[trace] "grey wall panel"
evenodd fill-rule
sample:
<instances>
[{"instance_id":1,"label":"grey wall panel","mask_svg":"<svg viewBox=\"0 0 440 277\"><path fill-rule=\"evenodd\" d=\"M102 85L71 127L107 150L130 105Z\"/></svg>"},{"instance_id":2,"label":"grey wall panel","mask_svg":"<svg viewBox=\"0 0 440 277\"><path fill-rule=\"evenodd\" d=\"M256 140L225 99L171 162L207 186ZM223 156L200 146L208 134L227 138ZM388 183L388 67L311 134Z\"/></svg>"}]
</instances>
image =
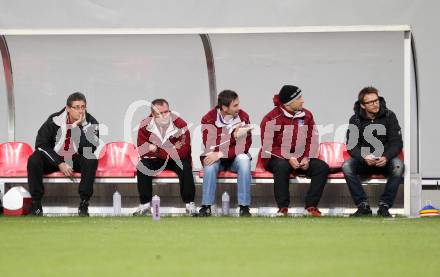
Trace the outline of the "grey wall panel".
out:
<instances>
[{"instance_id":1,"label":"grey wall panel","mask_svg":"<svg viewBox=\"0 0 440 277\"><path fill-rule=\"evenodd\" d=\"M190 123L200 123L200 110L207 110L209 106L208 82L206 64L202 44L198 35L191 36L20 36L8 36L15 75L16 113L16 139L33 143L39 126L52 113L61 109L65 104L67 96L74 91L83 91L88 99L88 109L100 122L108 126L108 134L102 136L104 142L128 140L124 137L124 118L130 105L139 100L152 100L159 97L168 99L172 108ZM136 144L136 133L135 127L143 117L149 114L149 108L144 106L133 113L130 129L135 129L131 134Z\"/></svg>"},{"instance_id":2,"label":"grey wall panel","mask_svg":"<svg viewBox=\"0 0 440 277\"><path fill-rule=\"evenodd\" d=\"M316 123L322 126L328 133L321 132L321 141L344 141L345 124L353 113L353 105L361 88L365 86L376 86L387 101L389 107L397 114L399 121L403 123L403 33L345 33L343 34L293 34L239 35L211 35L216 66L218 89L235 89L241 96L241 106L250 114L252 122L259 125L264 115L273 108L272 96L280 91L282 84L293 84L302 88L305 101L305 106L314 113Z\"/></svg>"}]
</instances>

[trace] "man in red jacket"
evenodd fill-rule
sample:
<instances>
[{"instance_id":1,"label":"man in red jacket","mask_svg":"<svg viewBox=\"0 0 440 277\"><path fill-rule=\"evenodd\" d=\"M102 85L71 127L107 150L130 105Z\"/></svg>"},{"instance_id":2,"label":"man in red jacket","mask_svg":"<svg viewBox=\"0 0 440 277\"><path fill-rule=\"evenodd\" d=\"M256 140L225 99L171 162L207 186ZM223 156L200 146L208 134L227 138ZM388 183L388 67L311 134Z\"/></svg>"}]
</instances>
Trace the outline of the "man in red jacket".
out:
<instances>
[{"instance_id":1,"label":"man in red jacket","mask_svg":"<svg viewBox=\"0 0 440 277\"><path fill-rule=\"evenodd\" d=\"M308 110L303 108L304 101L301 90L298 87L290 85L283 86L278 95L274 95L274 103L276 107L264 117L261 123L262 156L262 160L266 169L274 174L274 192L276 201L279 209L277 214L285 217L288 213L288 207L290 203L289 182L290 174L294 172L306 175L311 178L311 183L305 199L305 207L309 215L316 216L320 216L321 214L317 207L327 180L327 176L329 169L328 165L323 161L316 159L318 153L319 139L312 113Z\"/></svg>"},{"instance_id":2,"label":"man in red jacket","mask_svg":"<svg viewBox=\"0 0 440 277\"><path fill-rule=\"evenodd\" d=\"M240 103L239 98L236 92L229 90L225 90L218 94L218 105L204 116L201 121L202 127L202 137L205 150L201 157L204 172L203 185L202 207L199 211L199 216L211 216L211 206L215 201L216 183L217 175L220 170L229 170L237 173L237 197L240 210L239 212L240 216L250 216L249 206L251 199L250 193L251 171L251 159L248 153L252 140L250 123L248 114L240 109Z\"/></svg>"},{"instance_id":3,"label":"man in red jacket","mask_svg":"<svg viewBox=\"0 0 440 277\"><path fill-rule=\"evenodd\" d=\"M164 99L157 99L152 102L150 116L142 121L139 128L137 141L138 149L141 160L137 167L137 181L140 198L140 205L133 215L145 215L149 213L151 208L150 203L152 196L152 177L164 169L169 169L173 171L178 175L180 186L180 192L182 200L186 203L186 209L187 213L192 214L196 213L196 208L194 202L195 188L192 170L190 135L186 122L182 119L170 111L168 102Z\"/></svg>"}]
</instances>

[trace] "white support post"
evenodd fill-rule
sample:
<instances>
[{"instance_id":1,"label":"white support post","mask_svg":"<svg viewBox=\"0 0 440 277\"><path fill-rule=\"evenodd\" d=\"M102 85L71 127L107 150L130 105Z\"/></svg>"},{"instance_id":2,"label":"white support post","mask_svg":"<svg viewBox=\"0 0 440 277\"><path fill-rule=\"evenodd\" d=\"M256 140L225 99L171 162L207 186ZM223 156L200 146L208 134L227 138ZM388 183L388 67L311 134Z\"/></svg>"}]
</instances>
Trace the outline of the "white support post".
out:
<instances>
[{"instance_id":1,"label":"white support post","mask_svg":"<svg viewBox=\"0 0 440 277\"><path fill-rule=\"evenodd\" d=\"M412 152L411 133L411 122L412 118L411 111L411 69L412 71L411 62L412 55L411 42L411 31L404 31L404 65L403 71L404 83L404 132L403 136L404 148L404 162L405 166L404 181L404 214L409 217L413 217L417 216L418 210L418 206L415 200L421 196L421 186L416 185L418 178L412 178L411 157Z\"/></svg>"}]
</instances>

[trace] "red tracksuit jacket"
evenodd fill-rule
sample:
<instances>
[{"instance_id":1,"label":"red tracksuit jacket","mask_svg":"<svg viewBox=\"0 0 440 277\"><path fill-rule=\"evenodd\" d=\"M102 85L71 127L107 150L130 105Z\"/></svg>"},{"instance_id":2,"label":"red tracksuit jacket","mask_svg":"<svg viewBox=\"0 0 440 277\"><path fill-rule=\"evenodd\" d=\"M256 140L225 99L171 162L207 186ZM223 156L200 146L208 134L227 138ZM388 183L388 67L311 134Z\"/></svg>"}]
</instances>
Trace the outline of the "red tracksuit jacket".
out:
<instances>
[{"instance_id":1,"label":"red tracksuit jacket","mask_svg":"<svg viewBox=\"0 0 440 277\"><path fill-rule=\"evenodd\" d=\"M292 114L283 108L276 94L274 100L275 108L264 117L260 125L261 130L262 156L262 160L265 167L271 156L279 157L287 159L295 156L300 162L304 157L311 158L316 158L318 153L319 143L319 138L312 113L306 109Z\"/></svg>"},{"instance_id":2,"label":"red tracksuit jacket","mask_svg":"<svg viewBox=\"0 0 440 277\"><path fill-rule=\"evenodd\" d=\"M187 159L191 159L191 150L190 133L186 122L178 116L171 114L173 124L170 124L163 138L158 128L155 123L152 115L143 120L140 125L138 132L138 136L137 143L139 154L142 158L158 158L164 160L168 158L176 160L178 156L179 160ZM155 144L159 149L155 152L148 151L148 143ZM182 146L177 149L175 145L179 142Z\"/></svg>"},{"instance_id":3,"label":"red tracksuit jacket","mask_svg":"<svg viewBox=\"0 0 440 277\"><path fill-rule=\"evenodd\" d=\"M202 162L207 153L212 152L221 152L224 154L224 158L233 159L239 154L247 154L252 143L252 136L249 131L245 137L238 138L238 140L236 140L233 135L226 127L220 127L216 125L217 117L217 108L214 108L204 115L201 121L202 127L202 138L205 149L200 158ZM241 109L238 114L238 118L235 120L243 122L241 124L250 124L249 115Z\"/></svg>"}]
</instances>

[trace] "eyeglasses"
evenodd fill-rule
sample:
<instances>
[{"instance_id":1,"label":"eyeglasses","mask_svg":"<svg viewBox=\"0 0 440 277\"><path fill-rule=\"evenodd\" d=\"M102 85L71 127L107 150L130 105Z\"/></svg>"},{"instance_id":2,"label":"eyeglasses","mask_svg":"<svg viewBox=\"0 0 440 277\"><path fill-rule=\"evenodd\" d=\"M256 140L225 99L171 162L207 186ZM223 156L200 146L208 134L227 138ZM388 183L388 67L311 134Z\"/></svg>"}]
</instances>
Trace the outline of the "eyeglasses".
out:
<instances>
[{"instance_id":1,"label":"eyeglasses","mask_svg":"<svg viewBox=\"0 0 440 277\"><path fill-rule=\"evenodd\" d=\"M82 110L86 110L87 107L84 105L78 106L80 105L76 106L73 106L69 107L77 111Z\"/></svg>"},{"instance_id":2,"label":"eyeglasses","mask_svg":"<svg viewBox=\"0 0 440 277\"><path fill-rule=\"evenodd\" d=\"M376 98L376 99L366 102L362 103L365 105L367 105L378 104L379 102L379 98Z\"/></svg>"}]
</instances>

